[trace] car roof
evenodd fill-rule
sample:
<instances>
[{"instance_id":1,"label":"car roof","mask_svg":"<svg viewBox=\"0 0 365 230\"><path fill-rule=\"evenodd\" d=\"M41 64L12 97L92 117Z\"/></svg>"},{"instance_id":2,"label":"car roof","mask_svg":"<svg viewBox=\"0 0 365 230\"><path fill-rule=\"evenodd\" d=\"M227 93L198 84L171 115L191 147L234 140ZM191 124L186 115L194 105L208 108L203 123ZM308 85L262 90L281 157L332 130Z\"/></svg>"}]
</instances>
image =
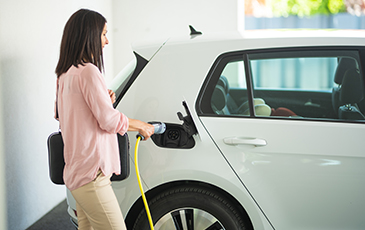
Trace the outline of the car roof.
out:
<instances>
[{"instance_id":1,"label":"car roof","mask_svg":"<svg viewBox=\"0 0 365 230\"><path fill-rule=\"evenodd\" d=\"M283 38L288 37L300 38L304 37L314 37L318 38L329 37L358 37L365 38L365 30L352 30L330 29L267 29L265 30L248 30L241 33L242 37L251 38L249 37L256 38L274 38L279 37Z\"/></svg>"},{"instance_id":2,"label":"car roof","mask_svg":"<svg viewBox=\"0 0 365 230\"><path fill-rule=\"evenodd\" d=\"M365 30L348 30L326 29L267 29L262 30L248 30L240 32L236 31L220 33L210 33L199 35L189 35L151 41L135 42L131 48L149 61L163 46L169 47L178 46L183 46L185 50L187 45L195 49L199 49L199 47L206 49L208 48L215 49L219 52L240 50L261 49L288 47L331 46L365 46Z\"/></svg>"}]
</instances>

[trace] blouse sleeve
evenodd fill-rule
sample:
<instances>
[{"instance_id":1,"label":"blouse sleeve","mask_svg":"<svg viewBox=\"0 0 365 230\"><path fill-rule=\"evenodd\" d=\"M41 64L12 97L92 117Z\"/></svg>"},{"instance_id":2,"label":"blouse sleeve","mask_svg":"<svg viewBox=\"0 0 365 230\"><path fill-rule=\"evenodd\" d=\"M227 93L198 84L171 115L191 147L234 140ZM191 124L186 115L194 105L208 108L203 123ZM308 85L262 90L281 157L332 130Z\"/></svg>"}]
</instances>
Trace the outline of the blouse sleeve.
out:
<instances>
[{"instance_id":1,"label":"blouse sleeve","mask_svg":"<svg viewBox=\"0 0 365 230\"><path fill-rule=\"evenodd\" d=\"M91 64L87 64L86 68L82 72L80 78L80 83L81 91L87 104L94 116L98 123L100 128L110 133L119 133L123 135L127 130L129 125L128 118L124 114L113 108L106 84L104 79L97 67Z\"/></svg>"},{"instance_id":2,"label":"blouse sleeve","mask_svg":"<svg viewBox=\"0 0 365 230\"><path fill-rule=\"evenodd\" d=\"M58 107L57 109L58 103L57 104L58 98L58 90L59 82L59 78L57 78L56 87L56 97L54 105L54 118L57 120L59 120L58 113Z\"/></svg>"}]
</instances>

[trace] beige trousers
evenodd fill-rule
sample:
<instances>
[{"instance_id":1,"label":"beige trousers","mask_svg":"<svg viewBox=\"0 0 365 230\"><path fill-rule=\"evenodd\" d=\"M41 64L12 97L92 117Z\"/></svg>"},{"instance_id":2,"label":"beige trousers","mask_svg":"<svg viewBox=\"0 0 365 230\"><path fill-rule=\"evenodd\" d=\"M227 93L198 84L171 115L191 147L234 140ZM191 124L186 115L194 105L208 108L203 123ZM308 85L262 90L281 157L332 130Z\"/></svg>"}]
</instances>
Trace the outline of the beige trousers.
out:
<instances>
[{"instance_id":1,"label":"beige trousers","mask_svg":"<svg viewBox=\"0 0 365 230\"><path fill-rule=\"evenodd\" d=\"M99 170L96 178L91 182L79 188L72 191L71 192L76 201L76 205L78 221L79 230L126 230L126 228L122 214L117 200L113 190L111 186L110 176L104 176L100 170Z\"/></svg>"}]
</instances>

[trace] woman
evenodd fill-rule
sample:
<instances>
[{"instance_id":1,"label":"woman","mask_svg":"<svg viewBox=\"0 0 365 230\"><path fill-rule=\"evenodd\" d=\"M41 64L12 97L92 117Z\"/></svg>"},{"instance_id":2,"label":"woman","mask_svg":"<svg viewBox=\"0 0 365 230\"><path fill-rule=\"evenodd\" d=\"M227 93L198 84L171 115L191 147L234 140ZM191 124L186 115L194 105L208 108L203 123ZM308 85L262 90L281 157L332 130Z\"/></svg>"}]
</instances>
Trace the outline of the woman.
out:
<instances>
[{"instance_id":1,"label":"woman","mask_svg":"<svg viewBox=\"0 0 365 230\"><path fill-rule=\"evenodd\" d=\"M122 135L127 131L137 131L148 139L154 132L154 126L141 121L128 118L123 114L113 108L112 103L115 98L114 92L108 91L101 73L103 69L103 47L109 43L106 36L107 30L106 19L97 12L81 9L72 15L65 26L61 43L60 56L56 69L57 79L57 92L58 114L64 142L64 156L65 160L64 177L65 184L76 200L79 229L98 229L102 230L113 229L126 229L120 208L110 184L110 178L113 173L120 174L119 153L116 132Z\"/></svg>"}]
</instances>

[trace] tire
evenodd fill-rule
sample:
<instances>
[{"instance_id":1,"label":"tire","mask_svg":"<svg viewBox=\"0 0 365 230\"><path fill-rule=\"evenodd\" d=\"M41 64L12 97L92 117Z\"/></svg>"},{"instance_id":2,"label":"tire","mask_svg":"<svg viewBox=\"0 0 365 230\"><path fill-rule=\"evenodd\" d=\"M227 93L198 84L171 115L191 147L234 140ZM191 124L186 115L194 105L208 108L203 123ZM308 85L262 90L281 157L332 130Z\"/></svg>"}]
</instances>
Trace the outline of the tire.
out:
<instances>
[{"instance_id":1,"label":"tire","mask_svg":"<svg viewBox=\"0 0 365 230\"><path fill-rule=\"evenodd\" d=\"M246 226L241 212L227 199L218 192L202 187L186 185L167 190L151 199L149 206L153 221L155 230L242 230L251 229L251 224L250 223ZM150 228L145 210L143 209L139 214L132 229L135 230L149 230Z\"/></svg>"}]
</instances>

